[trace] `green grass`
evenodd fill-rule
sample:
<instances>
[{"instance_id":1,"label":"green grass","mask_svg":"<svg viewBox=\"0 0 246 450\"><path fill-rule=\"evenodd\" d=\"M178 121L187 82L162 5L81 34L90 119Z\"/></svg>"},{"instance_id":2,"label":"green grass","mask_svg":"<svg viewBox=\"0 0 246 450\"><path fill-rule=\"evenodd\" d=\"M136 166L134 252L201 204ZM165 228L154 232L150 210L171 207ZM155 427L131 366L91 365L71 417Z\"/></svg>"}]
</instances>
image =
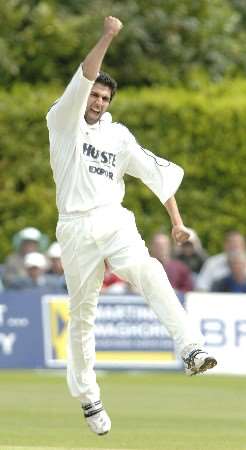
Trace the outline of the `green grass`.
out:
<instances>
[{"instance_id":1,"label":"green grass","mask_svg":"<svg viewBox=\"0 0 246 450\"><path fill-rule=\"evenodd\" d=\"M246 450L246 377L199 376L190 378L178 373L149 373L131 374L123 373L99 374L98 379L101 386L103 400L112 419L112 430L109 435L98 437L90 432L81 416L79 403L70 397L67 391L65 377L59 373L0 371L0 450L61 450L86 449L95 450L99 449L164 450Z\"/></svg>"}]
</instances>

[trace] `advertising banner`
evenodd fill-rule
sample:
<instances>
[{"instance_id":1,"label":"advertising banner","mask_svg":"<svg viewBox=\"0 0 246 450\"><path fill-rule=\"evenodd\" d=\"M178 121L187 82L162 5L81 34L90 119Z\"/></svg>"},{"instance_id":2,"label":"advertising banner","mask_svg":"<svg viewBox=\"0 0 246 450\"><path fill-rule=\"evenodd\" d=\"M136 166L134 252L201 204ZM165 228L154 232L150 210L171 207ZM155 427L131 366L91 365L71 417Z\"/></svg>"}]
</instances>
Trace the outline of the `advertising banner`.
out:
<instances>
[{"instance_id":1,"label":"advertising banner","mask_svg":"<svg viewBox=\"0 0 246 450\"><path fill-rule=\"evenodd\" d=\"M51 295L41 289L18 292L14 291L5 292L0 295L0 368L64 368L66 364L66 350L68 313L68 297L61 295ZM165 329L159 322L144 300L138 296L112 296L100 296L96 324L97 360L96 367L102 369L181 369L182 365L175 355L173 344ZM240 294L189 293L186 297L186 306L192 327L199 327L205 338L205 347L218 358L218 364L212 373L246 374L246 295Z\"/></svg>"},{"instance_id":2,"label":"advertising banner","mask_svg":"<svg viewBox=\"0 0 246 450\"><path fill-rule=\"evenodd\" d=\"M43 341L43 332L41 318L41 312L40 293L36 290L30 290L20 294L15 291L10 291L0 295L0 368L40 368L44 366Z\"/></svg>"},{"instance_id":3,"label":"advertising banner","mask_svg":"<svg viewBox=\"0 0 246 450\"><path fill-rule=\"evenodd\" d=\"M68 308L68 297L63 295L49 295L45 289L36 289L21 291L10 291L0 294L0 368L66 368L66 354L67 326L69 313ZM181 369L181 363L175 356L173 344L165 329L159 322L154 314L141 297L135 295L129 296L100 296L95 330L96 334L97 369Z\"/></svg>"},{"instance_id":4,"label":"advertising banner","mask_svg":"<svg viewBox=\"0 0 246 450\"><path fill-rule=\"evenodd\" d=\"M155 315L141 297L137 296L101 296L99 302L95 329L97 358L96 367L102 369L154 369L181 369L181 363L175 356L173 343L164 327L160 324ZM68 297L47 295L42 298L42 315L44 334L44 344L45 366L52 368L65 367L66 363L66 350L68 314Z\"/></svg>"},{"instance_id":5,"label":"advertising banner","mask_svg":"<svg viewBox=\"0 0 246 450\"><path fill-rule=\"evenodd\" d=\"M195 327L199 326L201 331L205 338L205 345L212 354L217 357L218 365L213 369L213 373L238 374L246 374L246 294L207 293L189 293L186 297L186 307L191 322L191 326Z\"/></svg>"}]
</instances>

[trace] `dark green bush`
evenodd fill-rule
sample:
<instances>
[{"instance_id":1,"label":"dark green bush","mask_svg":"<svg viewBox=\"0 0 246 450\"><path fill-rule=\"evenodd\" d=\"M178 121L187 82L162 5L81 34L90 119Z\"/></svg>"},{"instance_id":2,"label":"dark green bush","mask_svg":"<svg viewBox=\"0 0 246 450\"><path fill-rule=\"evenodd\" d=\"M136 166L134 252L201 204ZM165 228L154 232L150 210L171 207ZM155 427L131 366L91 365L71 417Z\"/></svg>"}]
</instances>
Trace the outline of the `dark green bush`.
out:
<instances>
[{"instance_id":1,"label":"dark green bush","mask_svg":"<svg viewBox=\"0 0 246 450\"><path fill-rule=\"evenodd\" d=\"M220 250L224 232L232 228L238 229L245 233L245 223L246 209L244 201L246 186L246 179L244 175L244 163L246 159L246 82L238 80L215 87L209 86L201 92L161 88L138 90L125 90L118 95L112 106L112 112L115 120L125 123L134 133L143 146L157 154L180 164L185 170L185 177L177 198L186 224L196 230L211 253ZM53 240L57 214L55 204L55 193L51 170L49 166L48 137L45 120L45 113L48 107L60 93L59 87L32 87L25 85L18 85L9 93L0 91L0 168L1 172L0 185L1 192L0 201L0 261L10 251L12 235L25 226L37 226ZM170 229L168 216L157 198L140 182L129 177L127 181L127 191L125 205L135 211L139 228L147 240L153 231L162 227Z\"/></svg>"},{"instance_id":2,"label":"dark green bush","mask_svg":"<svg viewBox=\"0 0 246 450\"><path fill-rule=\"evenodd\" d=\"M149 86L160 82L169 85L185 84L190 85L200 72L213 81L226 77L234 77L245 73L246 63L245 0L154 0L150 2L145 0L99 0L9 0L1 2L0 26L1 30L0 51L0 78L2 86L10 87L14 82L27 82L32 83L49 82L55 79L67 82L71 72L71 68L79 62L93 46L100 35L105 15L115 15L121 19L124 24L123 32L119 35L108 52L106 60L107 68L117 79L121 86Z\"/></svg>"},{"instance_id":3,"label":"dark green bush","mask_svg":"<svg viewBox=\"0 0 246 450\"><path fill-rule=\"evenodd\" d=\"M208 87L202 92L166 89L157 89L137 91L125 92L114 106L117 118L125 122L130 128L134 130L141 144L159 154L181 165L185 170L185 177L177 196L178 201L186 224L197 230L207 248L212 252L219 251L222 245L223 233L231 229L240 229L245 235L246 229L245 223L246 211L244 200L246 188L246 180L244 176L243 169L246 158L246 132L245 128L246 114L246 84L243 80L231 83L226 83L218 87ZM167 228L168 224L158 200L153 198L143 186L136 191L134 180L129 180L126 204L139 212L138 217L139 224L147 237L163 223Z\"/></svg>"}]
</instances>

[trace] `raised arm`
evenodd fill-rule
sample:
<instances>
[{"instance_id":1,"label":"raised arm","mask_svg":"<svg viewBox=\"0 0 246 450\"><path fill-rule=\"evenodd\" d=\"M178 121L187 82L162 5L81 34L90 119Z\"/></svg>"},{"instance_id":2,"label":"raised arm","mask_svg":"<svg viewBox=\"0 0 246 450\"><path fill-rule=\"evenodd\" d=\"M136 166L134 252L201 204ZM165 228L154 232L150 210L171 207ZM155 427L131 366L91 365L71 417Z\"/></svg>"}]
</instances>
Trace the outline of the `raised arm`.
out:
<instances>
[{"instance_id":1,"label":"raised arm","mask_svg":"<svg viewBox=\"0 0 246 450\"><path fill-rule=\"evenodd\" d=\"M84 60L82 64L84 76L88 79L94 81L96 78L100 69L105 55L114 37L118 34L122 27L122 24L119 19L114 17L110 16L105 18L104 23L104 28L102 36L94 47L89 53Z\"/></svg>"},{"instance_id":2,"label":"raised arm","mask_svg":"<svg viewBox=\"0 0 246 450\"><path fill-rule=\"evenodd\" d=\"M88 54L78 69L63 94L51 108L47 116L48 126L52 126L59 130L69 127L71 130L77 126L79 120L84 113L86 108L88 99L91 89L101 67L105 55L114 37L118 34L122 27L122 24L119 19L110 16L105 18L104 23L103 31L101 36L96 44Z\"/></svg>"}]
</instances>

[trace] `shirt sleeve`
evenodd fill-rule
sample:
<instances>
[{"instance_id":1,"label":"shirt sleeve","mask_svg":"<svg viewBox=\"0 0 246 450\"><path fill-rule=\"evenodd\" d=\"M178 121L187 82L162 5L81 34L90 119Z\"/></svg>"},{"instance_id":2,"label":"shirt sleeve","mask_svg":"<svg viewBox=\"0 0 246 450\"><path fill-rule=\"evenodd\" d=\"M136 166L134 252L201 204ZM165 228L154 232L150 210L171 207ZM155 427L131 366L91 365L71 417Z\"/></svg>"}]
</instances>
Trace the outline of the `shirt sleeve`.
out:
<instances>
[{"instance_id":1,"label":"shirt sleeve","mask_svg":"<svg viewBox=\"0 0 246 450\"><path fill-rule=\"evenodd\" d=\"M158 157L150 151L140 146L135 139L133 135L129 133L128 141L126 145L127 159L127 163L125 173L141 179L152 191L160 200L163 203L173 196L179 187L183 178L184 172L181 167L165 159Z\"/></svg>"},{"instance_id":2,"label":"shirt sleeve","mask_svg":"<svg viewBox=\"0 0 246 450\"><path fill-rule=\"evenodd\" d=\"M84 77L83 72L82 66L80 65L69 84L66 88L63 94L51 107L46 117L48 125L60 130L61 129L67 128L71 129L76 128L81 117L83 117L85 112L89 95L94 82Z\"/></svg>"}]
</instances>

